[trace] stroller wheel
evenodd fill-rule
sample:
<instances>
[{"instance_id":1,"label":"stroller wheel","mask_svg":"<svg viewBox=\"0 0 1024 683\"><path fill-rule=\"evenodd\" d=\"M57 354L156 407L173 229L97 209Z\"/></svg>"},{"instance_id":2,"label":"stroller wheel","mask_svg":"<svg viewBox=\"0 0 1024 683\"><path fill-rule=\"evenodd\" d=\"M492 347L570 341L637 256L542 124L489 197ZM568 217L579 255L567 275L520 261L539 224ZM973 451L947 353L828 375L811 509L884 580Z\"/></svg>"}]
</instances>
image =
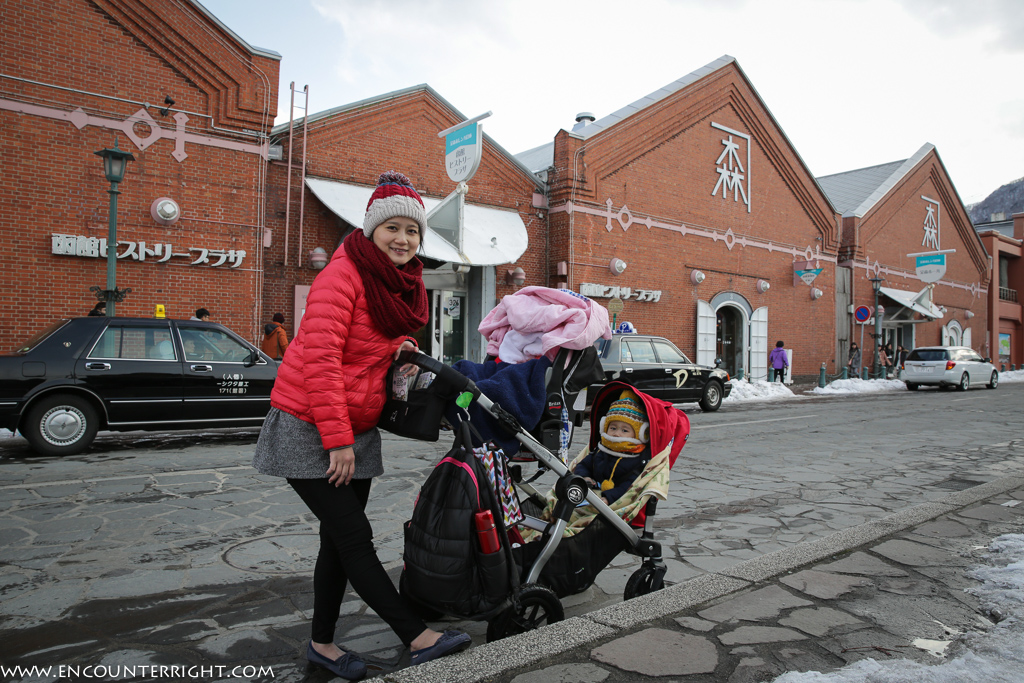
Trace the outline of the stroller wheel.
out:
<instances>
[{"instance_id":1,"label":"stroller wheel","mask_svg":"<svg viewBox=\"0 0 1024 683\"><path fill-rule=\"evenodd\" d=\"M658 567L644 564L635 572L631 575L626 584L623 596L624 600L628 600L639 596L648 594L660 590L664 587L663 579L665 572L664 567Z\"/></svg>"},{"instance_id":2,"label":"stroller wheel","mask_svg":"<svg viewBox=\"0 0 1024 683\"><path fill-rule=\"evenodd\" d=\"M486 635L487 643L503 638L536 629L544 625L561 621L564 617L563 608L555 592L548 587L537 584L524 584L517 590L517 601L513 601L514 604L489 621Z\"/></svg>"}]
</instances>

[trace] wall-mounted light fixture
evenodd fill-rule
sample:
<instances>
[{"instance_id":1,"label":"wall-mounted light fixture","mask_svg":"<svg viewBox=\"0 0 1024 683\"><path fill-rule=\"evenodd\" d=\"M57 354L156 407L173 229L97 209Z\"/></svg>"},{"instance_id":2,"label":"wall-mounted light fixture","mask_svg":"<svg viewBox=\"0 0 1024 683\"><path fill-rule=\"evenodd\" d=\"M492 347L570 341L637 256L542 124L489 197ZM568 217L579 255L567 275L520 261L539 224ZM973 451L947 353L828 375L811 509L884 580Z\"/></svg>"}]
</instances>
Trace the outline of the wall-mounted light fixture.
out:
<instances>
[{"instance_id":1,"label":"wall-mounted light fixture","mask_svg":"<svg viewBox=\"0 0 1024 683\"><path fill-rule=\"evenodd\" d=\"M160 116L168 116L170 109L175 103L175 99L174 101L170 96L166 96L164 101L165 107L159 110Z\"/></svg>"},{"instance_id":2,"label":"wall-mounted light fixture","mask_svg":"<svg viewBox=\"0 0 1024 683\"><path fill-rule=\"evenodd\" d=\"M156 222L161 225L168 226L172 225L180 219L181 211L179 206L173 199L166 197L161 197L154 200L151 205L151 215Z\"/></svg>"},{"instance_id":3,"label":"wall-mounted light fixture","mask_svg":"<svg viewBox=\"0 0 1024 683\"><path fill-rule=\"evenodd\" d=\"M317 247L309 252L308 256L309 266L315 270L322 270L327 264L329 259L326 251L321 247Z\"/></svg>"},{"instance_id":4,"label":"wall-mounted light fixture","mask_svg":"<svg viewBox=\"0 0 1024 683\"><path fill-rule=\"evenodd\" d=\"M817 288L811 287L811 299L816 300L822 296L823 296L823 291Z\"/></svg>"},{"instance_id":5,"label":"wall-mounted light fixture","mask_svg":"<svg viewBox=\"0 0 1024 683\"><path fill-rule=\"evenodd\" d=\"M609 265L610 271L615 275L621 275L627 267L627 263L618 258L611 258Z\"/></svg>"},{"instance_id":6,"label":"wall-mounted light fixture","mask_svg":"<svg viewBox=\"0 0 1024 683\"><path fill-rule=\"evenodd\" d=\"M460 274L466 274L470 272L470 266L466 264L452 263L451 265L453 272Z\"/></svg>"},{"instance_id":7,"label":"wall-mounted light fixture","mask_svg":"<svg viewBox=\"0 0 1024 683\"><path fill-rule=\"evenodd\" d=\"M505 280L507 285L522 286L525 284L526 274L524 270L520 267L516 267L507 271Z\"/></svg>"},{"instance_id":8,"label":"wall-mounted light fixture","mask_svg":"<svg viewBox=\"0 0 1024 683\"><path fill-rule=\"evenodd\" d=\"M699 285L705 280L706 276L702 271L698 270L692 270L690 276L691 282L695 285Z\"/></svg>"},{"instance_id":9,"label":"wall-mounted light fixture","mask_svg":"<svg viewBox=\"0 0 1024 683\"><path fill-rule=\"evenodd\" d=\"M770 288L770 283L762 279L758 279L756 283L756 288L759 293L763 294L767 292Z\"/></svg>"},{"instance_id":10,"label":"wall-mounted light fixture","mask_svg":"<svg viewBox=\"0 0 1024 683\"><path fill-rule=\"evenodd\" d=\"M965 312L965 318L968 319L973 318L975 315L973 311L968 310L966 311Z\"/></svg>"}]
</instances>

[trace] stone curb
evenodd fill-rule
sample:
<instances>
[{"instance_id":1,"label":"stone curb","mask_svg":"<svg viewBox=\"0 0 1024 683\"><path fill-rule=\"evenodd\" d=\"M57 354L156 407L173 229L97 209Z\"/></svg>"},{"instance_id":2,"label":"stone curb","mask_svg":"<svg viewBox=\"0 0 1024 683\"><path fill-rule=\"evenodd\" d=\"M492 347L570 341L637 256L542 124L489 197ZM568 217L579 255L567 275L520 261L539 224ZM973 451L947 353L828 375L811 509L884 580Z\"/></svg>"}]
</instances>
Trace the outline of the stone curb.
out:
<instances>
[{"instance_id":1,"label":"stone curb","mask_svg":"<svg viewBox=\"0 0 1024 683\"><path fill-rule=\"evenodd\" d=\"M743 562L720 572L701 575L652 594L639 597L532 631L475 647L465 653L383 675L380 680L397 683L477 683L495 677L508 670L523 667L547 658L708 602L801 567L859 547L1011 490L1024 486L1024 476L1014 475L997 479L965 490L948 494L940 501L924 503L825 537Z\"/></svg>"}]
</instances>

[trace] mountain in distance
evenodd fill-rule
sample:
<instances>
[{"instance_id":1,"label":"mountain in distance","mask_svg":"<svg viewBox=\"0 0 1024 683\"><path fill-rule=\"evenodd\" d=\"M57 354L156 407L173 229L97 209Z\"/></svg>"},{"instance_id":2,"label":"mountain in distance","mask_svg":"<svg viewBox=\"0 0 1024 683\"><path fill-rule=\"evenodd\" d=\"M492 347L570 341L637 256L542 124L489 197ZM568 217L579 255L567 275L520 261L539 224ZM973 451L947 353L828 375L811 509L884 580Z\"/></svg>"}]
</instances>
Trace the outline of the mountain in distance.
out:
<instances>
[{"instance_id":1,"label":"mountain in distance","mask_svg":"<svg viewBox=\"0 0 1024 683\"><path fill-rule=\"evenodd\" d=\"M1024 212L1024 176L998 188L982 201L967 207L971 222L975 225L984 223L1010 220L1013 214ZM998 214L1002 214L1001 218Z\"/></svg>"}]
</instances>

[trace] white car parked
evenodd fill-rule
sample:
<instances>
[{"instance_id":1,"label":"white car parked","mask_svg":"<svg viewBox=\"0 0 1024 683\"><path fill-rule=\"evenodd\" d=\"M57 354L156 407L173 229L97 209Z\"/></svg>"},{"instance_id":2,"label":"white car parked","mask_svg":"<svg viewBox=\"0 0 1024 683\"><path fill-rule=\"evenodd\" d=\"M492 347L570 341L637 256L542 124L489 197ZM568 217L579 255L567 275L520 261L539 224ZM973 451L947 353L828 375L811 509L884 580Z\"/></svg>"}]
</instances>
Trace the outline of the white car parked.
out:
<instances>
[{"instance_id":1,"label":"white car parked","mask_svg":"<svg viewBox=\"0 0 1024 683\"><path fill-rule=\"evenodd\" d=\"M902 377L909 391L917 390L920 385L934 385L942 388L957 387L962 391L968 390L972 384L984 384L990 389L995 389L998 384L998 371L988 358L983 358L969 347L953 346L918 347L909 353L905 362Z\"/></svg>"}]
</instances>

